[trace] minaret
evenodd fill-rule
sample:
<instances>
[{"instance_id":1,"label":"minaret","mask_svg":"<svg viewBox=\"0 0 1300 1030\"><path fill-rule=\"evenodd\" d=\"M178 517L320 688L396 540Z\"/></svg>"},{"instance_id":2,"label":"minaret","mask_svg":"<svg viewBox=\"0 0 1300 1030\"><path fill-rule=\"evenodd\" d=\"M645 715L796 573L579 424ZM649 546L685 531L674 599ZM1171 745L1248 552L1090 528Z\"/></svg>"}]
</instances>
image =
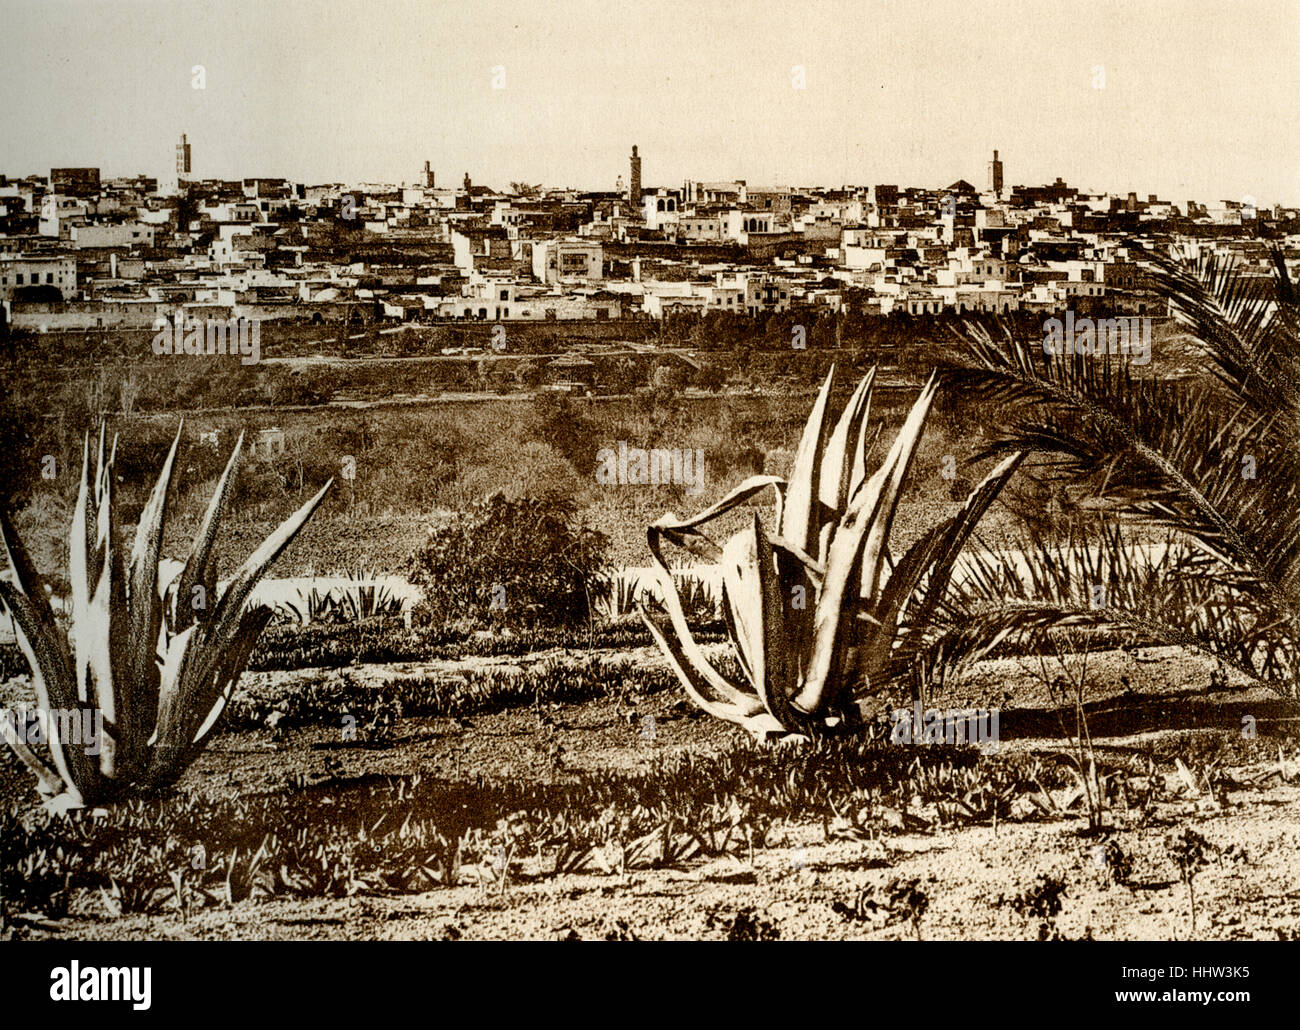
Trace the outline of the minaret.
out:
<instances>
[{"instance_id":1,"label":"minaret","mask_svg":"<svg viewBox=\"0 0 1300 1030\"><path fill-rule=\"evenodd\" d=\"M430 163L427 159L424 163L424 188L431 189L435 188L435 173L431 170Z\"/></svg>"},{"instance_id":2,"label":"minaret","mask_svg":"<svg viewBox=\"0 0 1300 1030\"><path fill-rule=\"evenodd\" d=\"M176 148L176 169L178 181L182 183L187 180L191 172L191 148L187 141L187 136L183 134Z\"/></svg>"},{"instance_id":3,"label":"minaret","mask_svg":"<svg viewBox=\"0 0 1300 1030\"><path fill-rule=\"evenodd\" d=\"M993 158L989 165L989 169L990 187L993 193L1000 198L1003 188L1003 165L999 158L998 150L993 150Z\"/></svg>"},{"instance_id":4,"label":"minaret","mask_svg":"<svg viewBox=\"0 0 1300 1030\"><path fill-rule=\"evenodd\" d=\"M642 190L641 169L641 159L638 155L638 147L633 144L630 160L630 177L629 200L634 210L640 207Z\"/></svg>"}]
</instances>

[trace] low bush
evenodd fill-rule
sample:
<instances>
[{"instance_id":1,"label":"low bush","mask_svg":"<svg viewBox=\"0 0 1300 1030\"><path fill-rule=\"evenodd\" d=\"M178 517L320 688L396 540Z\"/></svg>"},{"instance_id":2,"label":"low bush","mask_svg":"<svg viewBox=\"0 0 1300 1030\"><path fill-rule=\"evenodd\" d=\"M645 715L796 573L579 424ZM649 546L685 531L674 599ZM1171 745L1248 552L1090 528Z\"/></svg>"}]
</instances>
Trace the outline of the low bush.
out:
<instances>
[{"instance_id":1,"label":"low bush","mask_svg":"<svg viewBox=\"0 0 1300 1030\"><path fill-rule=\"evenodd\" d=\"M434 530L410 563L410 580L425 588L427 611L434 621L465 619L480 625L524 627L551 625L572 626L590 622L609 543L605 534L578 524L572 503L560 498L511 500L499 493L474 504L451 522Z\"/></svg>"}]
</instances>

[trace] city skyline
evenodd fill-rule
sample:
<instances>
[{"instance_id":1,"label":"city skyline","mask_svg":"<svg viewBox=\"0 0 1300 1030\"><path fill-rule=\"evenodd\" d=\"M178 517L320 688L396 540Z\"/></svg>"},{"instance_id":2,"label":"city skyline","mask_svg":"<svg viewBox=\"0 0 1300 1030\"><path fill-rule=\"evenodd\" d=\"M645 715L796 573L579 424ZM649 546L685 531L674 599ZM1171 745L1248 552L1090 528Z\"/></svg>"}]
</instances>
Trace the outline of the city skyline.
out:
<instances>
[{"instance_id":1,"label":"city skyline","mask_svg":"<svg viewBox=\"0 0 1300 1030\"><path fill-rule=\"evenodd\" d=\"M626 11L573 2L539 9L511 3L477 4L473 12L433 4L189 3L166 5L9 4L10 53L0 75L7 96L27 99L0 112L0 173L18 177L62 166L99 166L106 176L166 174L182 131L193 145L195 178L283 177L304 182L414 182L429 159L442 185L471 179L504 190L512 180L607 192L626 174L629 146L639 144L647 187L732 178L763 185L822 186L887 182L939 189L961 178L983 187L989 153L1000 150L1008 186L1063 180L1086 191L1157 196L1175 203L1254 199L1263 206L1300 204L1300 167L1295 144L1278 132L1300 79L1300 7L1291 2L1237 4L1231 23L1218 16L1219 7L1197 1L1135 11L1118 4L1061 4L1026 10L1000 2L915 8L897 4L749 5L729 12L662 2ZM1252 52L1260 83L1239 75L1238 52Z\"/></svg>"}]
</instances>

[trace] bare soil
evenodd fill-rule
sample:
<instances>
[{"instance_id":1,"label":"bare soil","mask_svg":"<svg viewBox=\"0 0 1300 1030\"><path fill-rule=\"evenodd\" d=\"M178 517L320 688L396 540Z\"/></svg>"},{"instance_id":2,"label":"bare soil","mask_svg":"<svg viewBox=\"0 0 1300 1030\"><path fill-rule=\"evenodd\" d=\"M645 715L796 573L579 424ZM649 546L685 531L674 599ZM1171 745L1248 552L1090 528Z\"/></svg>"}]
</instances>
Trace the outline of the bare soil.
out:
<instances>
[{"instance_id":1,"label":"bare soil","mask_svg":"<svg viewBox=\"0 0 1300 1030\"><path fill-rule=\"evenodd\" d=\"M1092 835L1078 809L1052 820L1033 817L1026 805L1017 820L955 828L920 808L857 837L843 825L797 822L778 827L752 856L689 862L679 868L598 875L542 875L535 862L524 859L503 888L471 885L419 894L247 902L192 914L23 921L19 933L28 938L146 939L914 939L1034 939L1045 933L1065 939L1297 939L1300 931L1300 768L1296 707L1238 681L1210 690L1211 664L1167 649L1092 655L1087 714L1098 763L1151 758L1159 799L1144 815L1122 810L1107 813L1108 834ZM292 805L294 790L346 785L377 776L419 773L436 778L555 778L583 769L637 770L664 754L717 752L743 740L738 731L690 711L675 691L645 699L640 714L657 718L653 740L638 732L614 700L564 707L553 713L559 761L531 711L520 710L468 720L405 719L382 745L345 744L335 729L315 727L276 737L268 730L222 734L188 773L181 787L206 793L276 794ZM985 662L930 703L939 707L999 706L1002 752L1030 752L1058 761L1071 747L1072 712L1058 709L1028 658ZM346 674L375 680L453 670L460 662L247 675L241 689L290 691L315 678ZM1195 881L1196 931L1192 931L1189 892L1163 841L1183 826L1195 829L1217 849ZM1009 900L1041 876L1060 876L1068 883L1059 917L1049 922L1016 913ZM888 882L916 878L929 904L915 924L869 904ZM1095 852L1102 840L1115 840L1134 862L1127 885L1115 884ZM1215 798L1176 764L1195 766L1198 757L1218 759L1225 786ZM521 668L539 661L582 660L573 652L473 661ZM645 649L622 653L629 662L659 662L657 653ZM12 680L0 693L19 700L25 684Z\"/></svg>"}]
</instances>

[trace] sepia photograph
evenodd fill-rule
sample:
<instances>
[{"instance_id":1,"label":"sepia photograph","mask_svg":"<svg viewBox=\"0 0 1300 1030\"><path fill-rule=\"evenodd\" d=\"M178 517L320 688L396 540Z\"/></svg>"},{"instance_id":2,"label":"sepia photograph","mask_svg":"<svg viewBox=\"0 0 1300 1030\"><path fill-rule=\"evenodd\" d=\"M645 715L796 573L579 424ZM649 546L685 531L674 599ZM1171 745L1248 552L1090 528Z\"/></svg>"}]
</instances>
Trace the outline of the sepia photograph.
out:
<instances>
[{"instance_id":1,"label":"sepia photograph","mask_svg":"<svg viewBox=\"0 0 1300 1030\"><path fill-rule=\"evenodd\" d=\"M1300 4L1294 0L928 0L593 3L589 0L0 0L0 841L0 940L42 942L32 998L149 1010L174 950L134 959L131 943L199 941L1119 941L1082 1007L1248 1006L1264 994L1240 948L1188 955L1183 943L1300 940L1300 138Z\"/></svg>"}]
</instances>

